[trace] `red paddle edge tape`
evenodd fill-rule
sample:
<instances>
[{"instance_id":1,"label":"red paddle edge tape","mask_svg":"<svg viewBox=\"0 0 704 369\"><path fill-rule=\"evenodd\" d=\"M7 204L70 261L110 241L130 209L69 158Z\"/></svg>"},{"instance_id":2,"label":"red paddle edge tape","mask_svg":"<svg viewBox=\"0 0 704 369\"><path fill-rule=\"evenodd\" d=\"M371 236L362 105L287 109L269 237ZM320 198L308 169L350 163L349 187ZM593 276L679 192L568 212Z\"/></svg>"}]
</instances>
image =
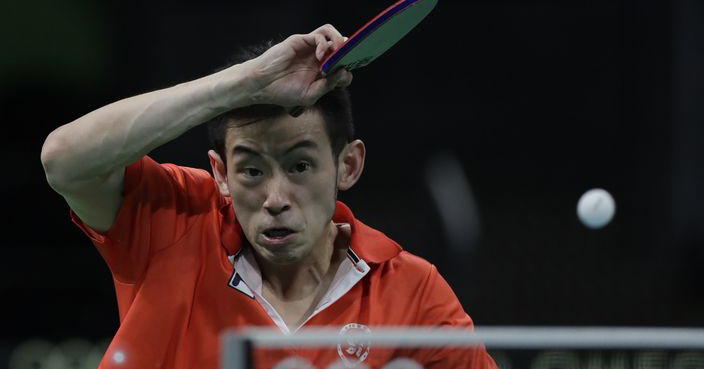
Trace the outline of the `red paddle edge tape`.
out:
<instances>
[{"instance_id":1,"label":"red paddle edge tape","mask_svg":"<svg viewBox=\"0 0 704 369\"><path fill-rule=\"evenodd\" d=\"M387 8L358 30L343 43L341 47L332 53L325 59L321 65L320 70L323 73L327 73L333 64L345 55L347 54L348 50L358 43L366 34L371 32L379 25L395 14L406 8L410 5L421 0L400 0Z\"/></svg>"}]
</instances>

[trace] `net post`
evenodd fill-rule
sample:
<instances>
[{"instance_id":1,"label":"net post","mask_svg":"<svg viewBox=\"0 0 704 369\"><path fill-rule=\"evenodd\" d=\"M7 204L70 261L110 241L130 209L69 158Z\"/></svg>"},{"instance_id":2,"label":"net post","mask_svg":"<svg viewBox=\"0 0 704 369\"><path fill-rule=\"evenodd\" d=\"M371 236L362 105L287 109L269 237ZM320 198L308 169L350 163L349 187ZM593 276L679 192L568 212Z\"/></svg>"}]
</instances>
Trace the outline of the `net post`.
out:
<instances>
[{"instance_id":1,"label":"net post","mask_svg":"<svg viewBox=\"0 0 704 369\"><path fill-rule=\"evenodd\" d=\"M224 333L221 342L221 369L249 369L253 368L252 355L252 341L244 334L233 331L229 331Z\"/></svg>"}]
</instances>

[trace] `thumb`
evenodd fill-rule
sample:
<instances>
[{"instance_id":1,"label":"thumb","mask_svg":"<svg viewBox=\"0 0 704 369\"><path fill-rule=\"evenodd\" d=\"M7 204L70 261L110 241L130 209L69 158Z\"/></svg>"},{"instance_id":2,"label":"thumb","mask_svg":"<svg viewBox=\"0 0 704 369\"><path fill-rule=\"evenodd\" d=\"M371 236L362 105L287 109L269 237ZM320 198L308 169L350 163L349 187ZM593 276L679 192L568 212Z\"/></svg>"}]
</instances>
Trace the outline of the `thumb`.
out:
<instances>
[{"instance_id":1,"label":"thumb","mask_svg":"<svg viewBox=\"0 0 704 369\"><path fill-rule=\"evenodd\" d=\"M330 83L332 84L331 90L333 88L346 87L350 85L352 81L353 77L352 73L344 68L339 68L331 77Z\"/></svg>"}]
</instances>

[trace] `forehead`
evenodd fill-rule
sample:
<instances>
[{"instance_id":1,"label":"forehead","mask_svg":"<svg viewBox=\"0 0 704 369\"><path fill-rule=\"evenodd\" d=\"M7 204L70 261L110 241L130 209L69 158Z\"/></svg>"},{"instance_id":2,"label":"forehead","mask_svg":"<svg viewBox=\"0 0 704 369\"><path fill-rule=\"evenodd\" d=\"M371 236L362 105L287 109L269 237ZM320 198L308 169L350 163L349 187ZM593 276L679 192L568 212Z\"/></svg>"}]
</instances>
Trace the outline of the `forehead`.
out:
<instances>
[{"instance_id":1,"label":"forehead","mask_svg":"<svg viewBox=\"0 0 704 369\"><path fill-rule=\"evenodd\" d=\"M283 114L251 123L238 126L246 122L237 122L226 131L225 146L228 153L236 146L244 145L262 152L267 152L273 154L303 140L309 140L315 142L320 150L330 150L330 141L326 132L324 120L318 111L310 109L303 114L295 118L287 114Z\"/></svg>"}]
</instances>

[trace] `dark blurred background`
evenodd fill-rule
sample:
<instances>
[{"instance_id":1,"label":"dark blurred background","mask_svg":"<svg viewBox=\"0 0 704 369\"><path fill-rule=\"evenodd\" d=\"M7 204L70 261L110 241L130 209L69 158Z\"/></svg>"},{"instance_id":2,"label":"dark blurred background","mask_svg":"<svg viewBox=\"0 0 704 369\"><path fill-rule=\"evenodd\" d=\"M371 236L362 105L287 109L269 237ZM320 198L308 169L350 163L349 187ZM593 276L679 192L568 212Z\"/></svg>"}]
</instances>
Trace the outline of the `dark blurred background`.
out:
<instances>
[{"instance_id":1,"label":"dark blurred background","mask_svg":"<svg viewBox=\"0 0 704 369\"><path fill-rule=\"evenodd\" d=\"M364 178L342 198L360 219L386 233L409 250L435 263L478 325L547 325L704 326L704 2L695 0L485 1L441 1L431 15L388 53L357 73L351 88L358 134L367 143L368 155ZM2 226L6 238L1 259L0 286L6 312L0 335L0 368L20 343L39 338L57 343L73 337L101 345L118 329L117 309L110 272L90 242L69 220L67 204L46 183L39 158L42 142L50 131L112 101L204 76L224 64L236 46L270 38L308 32L327 22L349 35L392 1L198 1L103 2L84 0L9 1L0 3L0 113L4 143L2 193L6 194ZM474 229L463 248L449 232L429 188L437 156L457 163L470 191L469 228ZM208 168L206 132L201 126L151 154L159 161ZM616 215L609 225L599 230L587 229L575 215L578 198L590 188L606 188L616 200Z\"/></svg>"}]
</instances>

